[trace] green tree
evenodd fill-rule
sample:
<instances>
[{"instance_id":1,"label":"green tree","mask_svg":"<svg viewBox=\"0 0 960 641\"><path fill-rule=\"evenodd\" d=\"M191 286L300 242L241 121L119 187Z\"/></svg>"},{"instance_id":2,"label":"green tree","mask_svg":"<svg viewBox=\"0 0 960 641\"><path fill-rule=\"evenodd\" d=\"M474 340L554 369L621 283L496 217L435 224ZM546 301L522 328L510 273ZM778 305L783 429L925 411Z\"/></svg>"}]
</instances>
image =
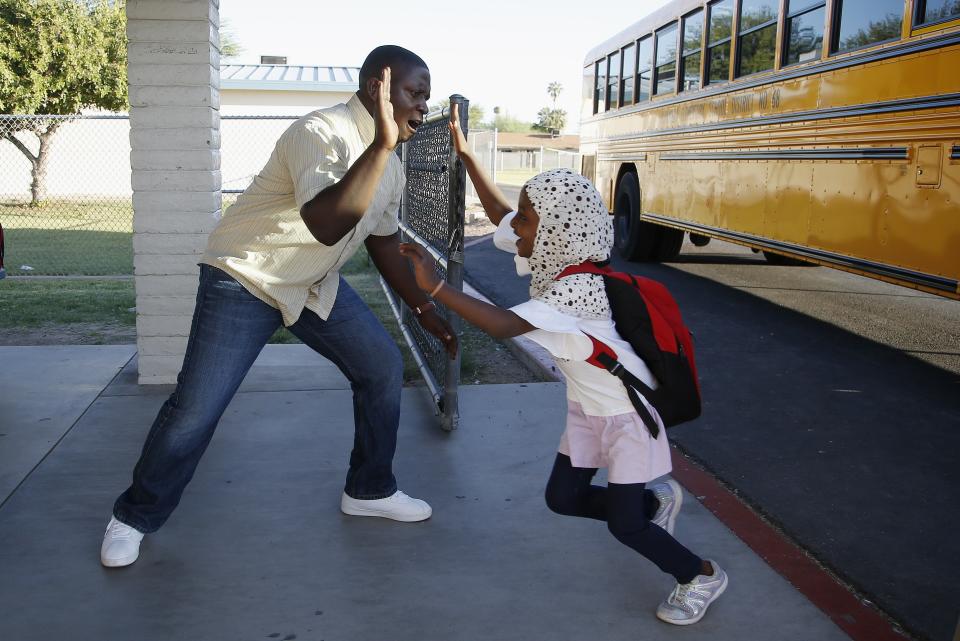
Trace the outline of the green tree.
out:
<instances>
[{"instance_id":1,"label":"green tree","mask_svg":"<svg viewBox=\"0 0 960 641\"><path fill-rule=\"evenodd\" d=\"M557 108L556 104L559 96L562 91L562 86L559 82L553 81L547 87L547 93L551 97L553 106L542 108L538 113L538 121L534 126L535 129L549 132L554 135L558 135L561 130L566 126L566 111L561 109Z\"/></svg>"},{"instance_id":2,"label":"green tree","mask_svg":"<svg viewBox=\"0 0 960 641\"><path fill-rule=\"evenodd\" d=\"M245 48L240 43L229 20L223 19L220 24L219 32L220 44L220 55L222 59L226 59L235 58L245 52Z\"/></svg>"},{"instance_id":3,"label":"green tree","mask_svg":"<svg viewBox=\"0 0 960 641\"><path fill-rule=\"evenodd\" d=\"M484 110L480 105L470 103L468 117L468 130L472 131L483 126ZM449 107L449 98L444 98L429 106L431 111L436 111Z\"/></svg>"},{"instance_id":4,"label":"green tree","mask_svg":"<svg viewBox=\"0 0 960 641\"><path fill-rule=\"evenodd\" d=\"M553 102L553 108L556 108L556 102L559 96L562 91L562 84L556 81L554 81L548 84L547 91Z\"/></svg>"},{"instance_id":5,"label":"green tree","mask_svg":"<svg viewBox=\"0 0 960 641\"><path fill-rule=\"evenodd\" d=\"M548 132L556 136L566 125L566 111L561 109L554 109L547 107L543 107L538 113L538 122L533 126L537 130Z\"/></svg>"},{"instance_id":6,"label":"green tree","mask_svg":"<svg viewBox=\"0 0 960 641\"><path fill-rule=\"evenodd\" d=\"M528 133L535 130L535 124L521 120L509 114L509 112L504 111L501 113L496 113L492 122L487 125L502 132L509 132Z\"/></svg>"},{"instance_id":7,"label":"green tree","mask_svg":"<svg viewBox=\"0 0 960 641\"><path fill-rule=\"evenodd\" d=\"M125 12L123 1L92 0L83 2L71 0L0 0L0 114L19 114L76 115L84 108L97 107L110 110L121 110L127 107ZM51 142L56 131L67 120L44 118L11 118L0 115L0 137L15 146L31 163L31 204L38 205L45 199L45 183ZM28 132L37 137L36 153L18 136L17 132Z\"/></svg>"}]
</instances>

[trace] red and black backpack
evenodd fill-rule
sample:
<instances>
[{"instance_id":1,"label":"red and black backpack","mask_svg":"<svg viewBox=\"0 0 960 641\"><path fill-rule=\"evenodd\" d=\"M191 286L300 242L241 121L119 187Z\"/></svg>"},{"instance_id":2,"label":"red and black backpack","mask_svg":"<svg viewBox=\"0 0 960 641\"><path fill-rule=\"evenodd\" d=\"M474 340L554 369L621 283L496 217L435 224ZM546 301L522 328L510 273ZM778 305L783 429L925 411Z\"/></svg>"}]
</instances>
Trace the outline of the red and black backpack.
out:
<instances>
[{"instance_id":1,"label":"red and black backpack","mask_svg":"<svg viewBox=\"0 0 960 641\"><path fill-rule=\"evenodd\" d=\"M604 369L621 379L636 410L656 438L659 431L657 424L638 396L642 396L657 410L666 428L697 418L701 412L701 398L691 333L684 323L677 303L664 285L651 279L614 271L609 267L587 262L568 267L558 275L557 279L581 273L597 274L603 277L617 332L647 365L659 383L658 389L652 389L624 368L612 348L593 337L594 351L587 362Z\"/></svg>"}]
</instances>

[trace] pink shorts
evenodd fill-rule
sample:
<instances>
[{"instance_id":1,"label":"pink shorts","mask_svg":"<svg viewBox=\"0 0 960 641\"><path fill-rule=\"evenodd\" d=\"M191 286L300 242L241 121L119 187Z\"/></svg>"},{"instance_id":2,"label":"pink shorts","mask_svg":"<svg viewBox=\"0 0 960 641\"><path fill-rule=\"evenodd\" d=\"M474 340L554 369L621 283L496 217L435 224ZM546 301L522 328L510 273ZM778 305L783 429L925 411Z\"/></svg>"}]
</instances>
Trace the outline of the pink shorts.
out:
<instances>
[{"instance_id":1,"label":"pink shorts","mask_svg":"<svg viewBox=\"0 0 960 641\"><path fill-rule=\"evenodd\" d=\"M666 430L661 427L658 438L654 439L638 414L634 412L610 416L587 416L578 402L568 400L568 410L566 428L561 438L558 451L570 457L573 467L592 468L608 467L608 481L616 484L646 483L670 472L672 468Z\"/></svg>"}]
</instances>

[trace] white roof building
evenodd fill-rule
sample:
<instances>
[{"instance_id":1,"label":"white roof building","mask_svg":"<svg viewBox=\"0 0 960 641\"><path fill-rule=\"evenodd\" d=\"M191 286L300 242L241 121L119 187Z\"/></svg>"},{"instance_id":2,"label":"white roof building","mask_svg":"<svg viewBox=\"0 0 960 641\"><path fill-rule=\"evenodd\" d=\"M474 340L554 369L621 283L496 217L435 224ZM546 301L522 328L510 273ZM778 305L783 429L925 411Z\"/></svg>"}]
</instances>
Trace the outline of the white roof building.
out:
<instances>
[{"instance_id":1,"label":"white roof building","mask_svg":"<svg viewBox=\"0 0 960 641\"><path fill-rule=\"evenodd\" d=\"M225 64L220 67L220 115L302 115L315 109L345 102L358 88L359 67L256 64Z\"/></svg>"}]
</instances>

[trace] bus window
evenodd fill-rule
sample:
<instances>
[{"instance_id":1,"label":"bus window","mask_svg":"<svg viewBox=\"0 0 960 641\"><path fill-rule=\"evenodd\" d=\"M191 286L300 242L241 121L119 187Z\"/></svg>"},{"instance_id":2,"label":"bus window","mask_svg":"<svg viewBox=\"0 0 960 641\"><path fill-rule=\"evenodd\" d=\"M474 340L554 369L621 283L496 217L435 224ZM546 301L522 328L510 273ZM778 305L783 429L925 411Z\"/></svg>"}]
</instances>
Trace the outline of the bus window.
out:
<instances>
[{"instance_id":1,"label":"bus window","mask_svg":"<svg viewBox=\"0 0 960 641\"><path fill-rule=\"evenodd\" d=\"M843 0L837 2L835 9L834 28L832 52L839 53L858 49L874 44L899 38L901 34L903 0Z\"/></svg>"},{"instance_id":2,"label":"bus window","mask_svg":"<svg viewBox=\"0 0 960 641\"><path fill-rule=\"evenodd\" d=\"M611 110L619 107L619 84L620 62L620 54L619 51L608 56L608 65L607 69L608 77L608 82L606 100L606 109Z\"/></svg>"},{"instance_id":3,"label":"bus window","mask_svg":"<svg viewBox=\"0 0 960 641\"><path fill-rule=\"evenodd\" d=\"M680 74L681 82L680 91L700 89L700 67L703 30L703 10L700 9L684 17L683 22L683 38L681 58L681 70Z\"/></svg>"},{"instance_id":4,"label":"bus window","mask_svg":"<svg viewBox=\"0 0 960 641\"><path fill-rule=\"evenodd\" d=\"M620 84L621 89L620 104L624 106L633 104L634 100L635 73L636 71L636 52L634 43L623 48L621 53L622 63L621 83Z\"/></svg>"},{"instance_id":5,"label":"bus window","mask_svg":"<svg viewBox=\"0 0 960 641\"><path fill-rule=\"evenodd\" d=\"M733 0L719 0L708 5L708 30L707 39L708 45L706 54L707 58L707 65L706 84L721 83L729 80L731 39L732 33L733 9Z\"/></svg>"},{"instance_id":6,"label":"bus window","mask_svg":"<svg viewBox=\"0 0 960 641\"><path fill-rule=\"evenodd\" d=\"M650 36L646 36L638 41L638 75L637 102L650 99L651 93L652 58L653 50L653 41Z\"/></svg>"},{"instance_id":7,"label":"bus window","mask_svg":"<svg viewBox=\"0 0 960 641\"><path fill-rule=\"evenodd\" d=\"M595 114L605 110L604 96L606 84L605 70L606 68L606 60L604 59L595 63L595 84L593 106L593 113Z\"/></svg>"},{"instance_id":8,"label":"bus window","mask_svg":"<svg viewBox=\"0 0 960 641\"><path fill-rule=\"evenodd\" d=\"M676 87L676 71L678 27L676 22L671 24L656 31L656 64L654 76L654 94L659 95L675 92Z\"/></svg>"},{"instance_id":9,"label":"bus window","mask_svg":"<svg viewBox=\"0 0 960 641\"><path fill-rule=\"evenodd\" d=\"M778 9L779 0L742 0L740 14L738 34L738 54L737 77L774 69Z\"/></svg>"},{"instance_id":10,"label":"bus window","mask_svg":"<svg viewBox=\"0 0 960 641\"><path fill-rule=\"evenodd\" d=\"M916 18L915 23L917 26L935 23L960 18L960 0L917 0Z\"/></svg>"},{"instance_id":11,"label":"bus window","mask_svg":"<svg viewBox=\"0 0 960 641\"><path fill-rule=\"evenodd\" d=\"M783 66L819 59L821 55L824 35L825 15L825 2L813 0L788 0L783 59Z\"/></svg>"}]
</instances>

